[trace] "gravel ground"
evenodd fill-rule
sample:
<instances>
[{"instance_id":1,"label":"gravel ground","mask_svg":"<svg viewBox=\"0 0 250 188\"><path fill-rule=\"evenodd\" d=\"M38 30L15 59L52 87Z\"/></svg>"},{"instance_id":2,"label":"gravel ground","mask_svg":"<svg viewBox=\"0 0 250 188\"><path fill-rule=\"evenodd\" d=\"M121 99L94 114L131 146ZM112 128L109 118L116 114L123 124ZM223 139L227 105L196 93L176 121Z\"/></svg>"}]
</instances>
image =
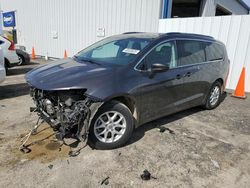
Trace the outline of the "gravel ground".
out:
<instances>
[{"instance_id":1,"label":"gravel ground","mask_svg":"<svg viewBox=\"0 0 250 188\"><path fill-rule=\"evenodd\" d=\"M34 106L28 94L29 89L24 79L24 74L39 64L34 62L32 64L11 69L6 81L0 84L0 187L118 187L242 187L250 187L250 96L245 100L233 98L227 95L222 103L216 110L206 111L199 108L195 108L166 117L144 125L136 130L130 142L123 148L105 151L93 150L88 146L82 149L80 154L76 157L68 157L70 147L62 145L55 139L53 133L44 122L39 129L37 135L31 136L31 152L27 154L21 153L18 149L21 139L37 121L37 115L29 113L29 107ZM146 168L154 177L147 181L142 180L140 176ZM160 132L159 127L169 128L164 132Z\"/></svg>"}]
</instances>

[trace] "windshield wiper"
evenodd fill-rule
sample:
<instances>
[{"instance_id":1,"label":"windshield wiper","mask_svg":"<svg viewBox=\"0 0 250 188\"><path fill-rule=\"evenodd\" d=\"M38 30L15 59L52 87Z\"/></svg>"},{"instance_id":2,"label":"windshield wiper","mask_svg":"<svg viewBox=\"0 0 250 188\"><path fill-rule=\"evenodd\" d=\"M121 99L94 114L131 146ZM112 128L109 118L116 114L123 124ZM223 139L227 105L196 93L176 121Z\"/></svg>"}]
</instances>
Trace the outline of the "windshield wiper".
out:
<instances>
[{"instance_id":1,"label":"windshield wiper","mask_svg":"<svg viewBox=\"0 0 250 188\"><path fill-rule=\"evenodd\" d=\"M94 64L101 65L101 64L91 59L87 58L82 58L78 56L75 56L73 57L80 61L83 61L88 62L92 64Z\"/></svg>"}]
</instances>

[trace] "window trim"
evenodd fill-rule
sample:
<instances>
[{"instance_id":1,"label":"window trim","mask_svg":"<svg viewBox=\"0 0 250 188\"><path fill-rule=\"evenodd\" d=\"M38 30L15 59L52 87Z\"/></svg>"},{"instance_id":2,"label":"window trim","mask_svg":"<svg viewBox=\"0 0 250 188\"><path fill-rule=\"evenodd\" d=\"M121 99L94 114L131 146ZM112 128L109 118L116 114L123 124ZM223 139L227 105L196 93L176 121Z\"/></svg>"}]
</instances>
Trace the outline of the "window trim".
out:
<instances>
[{"instance_id":1,"label":"window trim","mask_svg":"<svg viewBox=\"0 0 250 188\"><path fill-rule=\"evenodd\" d=\"M226 52L225 47L221 44L217 42L213 42L215 43L221 46L222 46L223 50L223 58L219 59L211 60L208 61L207 58L207 54L205 49L206 61L211 62L218 61L224 61L225 60L225 56Z\"/></svg>"},{"instance_id":2,"label":"window trim","mask_svg":"<svg viewBox=\"0 0 250 188\"><path fill-rule=\"evenodd\" d=\"M167 39L162 41L156 44L146 53L143 56L134 67L134 70L140 72L149 72L146 70L142 70L137 68L139 65L143 60L153 49L159 45L164 44L162 43L169 42L174 41L174 42L176 46L176 54L178 59L179 57L178 55L177 40L188 40L204 42L212 42L217 43L217 44L222 46L224 50L223 59L210 61L207 61L206 54L205 50L204 49L205 55L205 62L203 62L192 64L179 66L172 68L171 69L171 70L174 69L185 67L197 65L207 64L210 63L224 61L225 59L225 49L223 45L217 41L216 40L214 41L203 39L188 38L182 37L175 37L177 38Z\"/></svg>"},{"instance_id":3,"label":"window trim","mask_svg":"<svg viewBox=\"0 0 250 188\"><path fill-rule=\"evenodd\" d=\"M212 41L204 39L198 39L184 38L176 38L176 40L191 40L205 42L210 42L215 43L223 47L223 51L224 51L223 55L223 59L217 60L207 61L207 58L205 59L206 61L204 62L209 62L224 61L225 59L225 50L224 45L223 45L219 42L215 40L216 41ZM196 64L191 64L194 65ZM206 56L206 53L205 54Z\"/></svg>"},{"instance_id":4,"label":"window trim","mask_svg":"<svg viewBox=\"0 0 250 188\"><path fill-rule=\"evenodd\" d=\"M180 39L182 40L176 40L177 50L178 52L178 41L192 41L199 42L200 48L202 48L204 55L204 61L198 62L200 63L195 63L184 65L180 65L180 60L178 55L178 61L177 65L179 65L176 67L182 67L191 65L195 65L200 64L206 62L207 62L206 56L206 52L204 46L204 42L199 40L188 40L182 39L184 40ZM182 54L184 49L183 46L179 45L181 46L180 50ZM194 54L193 52L192 54Z\"/></svg>"},{"instance_id":5,"label":"window trim","mask_svg":"<svg viewBox=\"0 0 250 188\"><path fill-rule=\"evenodd\" d=\"M134 67L134 71L135 70L139 72L149 72L146 70L142 70L137 68L142 62L148 54L152 52L156 47L164 43L173 41L175 44L176 46L176 40L174 39L166 39L168 40L164 40L154 45L148 52L143 55L143 56ZM178 53L176 53L176 54L178 58Z\"/></svg>"}]
</instances>

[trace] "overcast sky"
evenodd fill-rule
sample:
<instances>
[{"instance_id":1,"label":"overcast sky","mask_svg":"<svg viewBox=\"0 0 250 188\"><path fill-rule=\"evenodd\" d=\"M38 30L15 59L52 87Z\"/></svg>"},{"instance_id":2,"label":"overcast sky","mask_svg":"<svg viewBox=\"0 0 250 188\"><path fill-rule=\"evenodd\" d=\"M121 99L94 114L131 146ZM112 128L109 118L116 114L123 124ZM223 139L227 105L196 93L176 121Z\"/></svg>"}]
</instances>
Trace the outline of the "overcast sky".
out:
<instances>
[{"instance_id":1,"label":"overcast sky","mask_svg":"<svg viewBox=\"0 0 250 188\"><path fill-rule=\"evenodd\" d=\"M250 6L250 0L244 0L245 3L249 6Z\"/></svg>"}]
</instances>

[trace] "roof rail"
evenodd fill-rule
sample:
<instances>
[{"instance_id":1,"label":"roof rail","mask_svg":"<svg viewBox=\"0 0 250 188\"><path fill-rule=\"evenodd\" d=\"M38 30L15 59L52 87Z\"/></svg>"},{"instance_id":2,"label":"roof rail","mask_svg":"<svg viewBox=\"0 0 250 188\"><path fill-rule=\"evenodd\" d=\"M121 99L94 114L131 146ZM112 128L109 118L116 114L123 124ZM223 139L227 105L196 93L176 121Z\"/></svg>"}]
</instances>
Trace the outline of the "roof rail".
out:
<instances>
[{"instance_id":1,"label":"roof rail","mask_svg":"<svg viewBox=\"0 0 250 188\"><path fill-rule=\"evenodd\" d=\"M180 32L170 32L165 34L174 34L172 35L177 34L184 34Z\"/></svg>"},{"instance_id":2,"label":"roof rail","mask_svg":"<svg viewBox=\"0 0 250 188\"><path fill-rule=\"evenodd\" d=\"M133 34L140 33L144 33L142 32L126 32L121 34Z\"/></svg>"},{"instance_id":3,"label":"roof rail","mask_svg":"<svg viewBox=\"0 0 250 188\"><path fill-rule=\"evenodd\" d=\"M189 33L175 32L168 32L170 33L165 33L165 35L190 35L198 37L204 37L212 39L214 39L214 37L206 35L201 34Z\"/></svg>"}]
</instances>

